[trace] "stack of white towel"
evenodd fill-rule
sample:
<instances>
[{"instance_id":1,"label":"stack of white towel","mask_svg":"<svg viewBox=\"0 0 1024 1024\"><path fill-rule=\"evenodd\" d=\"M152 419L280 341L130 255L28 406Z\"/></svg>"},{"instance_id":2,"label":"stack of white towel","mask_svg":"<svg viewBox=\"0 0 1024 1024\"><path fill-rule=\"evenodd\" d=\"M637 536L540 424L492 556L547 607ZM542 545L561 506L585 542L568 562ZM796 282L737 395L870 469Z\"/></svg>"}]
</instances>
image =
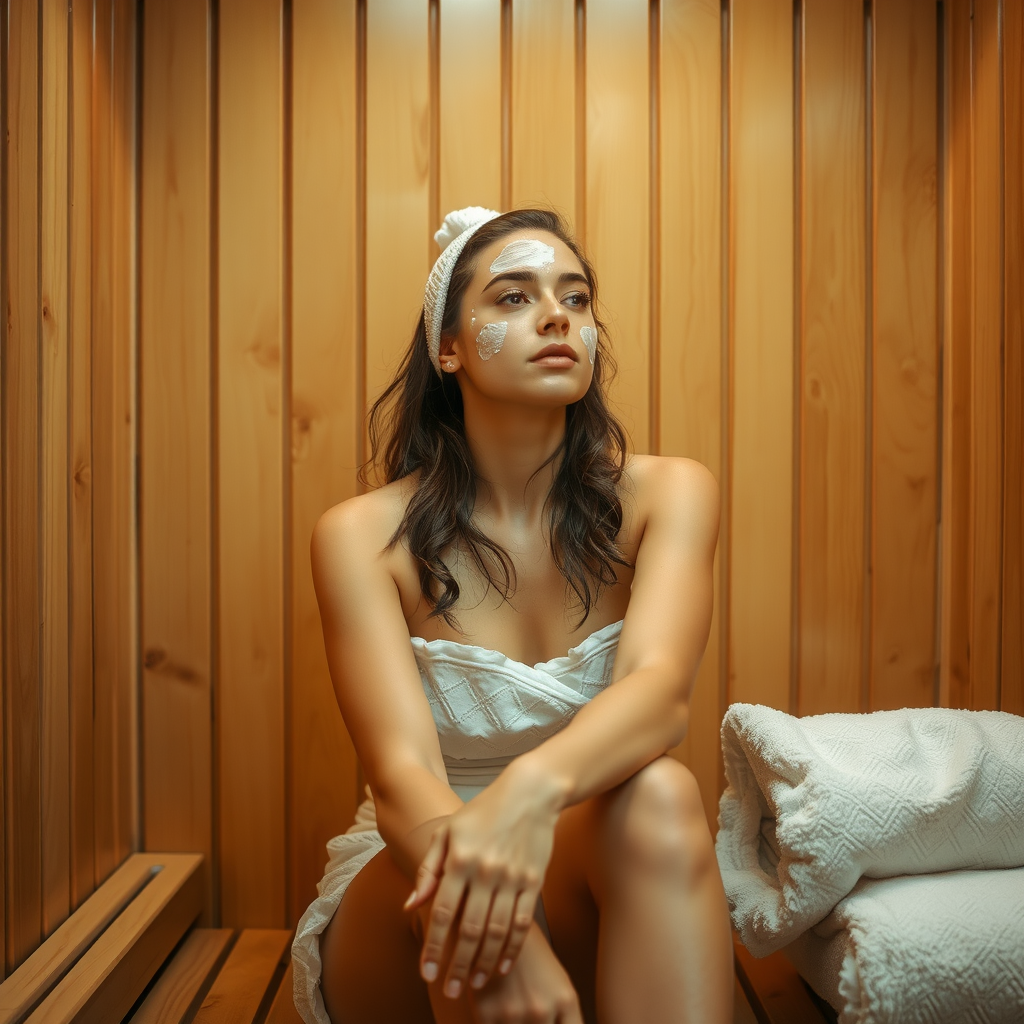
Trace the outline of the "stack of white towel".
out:
<instances>
[{"instance_id":1,"label":"stack of white towel","mask_svg":"<svg viewBox=\"0 0 1024 1024\"><path fill-rule=\"evenodd\" d=\"M739 704L731 706L721 728L728 787L721 800L717 852L734 923L749 951L761 957L783 948L814 988L840 1012L840 1024L1011 1024L1024 1022L1024 718L1000 712L974 712L936 708L795 718L767 707Z\"/></svg>"}]
</instances>

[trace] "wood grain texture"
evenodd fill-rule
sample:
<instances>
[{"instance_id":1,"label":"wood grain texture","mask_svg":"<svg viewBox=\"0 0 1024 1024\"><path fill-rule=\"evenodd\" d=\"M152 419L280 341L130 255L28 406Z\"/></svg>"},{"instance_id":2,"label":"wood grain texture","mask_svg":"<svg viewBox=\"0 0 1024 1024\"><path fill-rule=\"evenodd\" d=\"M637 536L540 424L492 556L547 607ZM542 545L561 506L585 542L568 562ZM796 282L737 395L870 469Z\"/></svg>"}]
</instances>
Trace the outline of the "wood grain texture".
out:
<instances>
[{"instance_id":1,"label":"wood grain texture","mask_svg":"<svg viewBox=\"0 0 1024 1024\"><path fill-rule=\"evenodd\" d=\"M267 1024L300 1024L301 1019L295 1006L293 992L293 962L289 960L267 1018Z\"/></svg>"},{"instance_id":2,"label":"wood grain texture","mask_svg":"<svg viewBox=\"0 0 1024 1024\"><path fill-rule=\"evenodd\" d=\"M0 917L5 925L0 929L0 981L7 976L6 936L7 904L7 852L6 845L7 797L6 790L8 710L5 693L0 693L0 760L3 778L0 784L0 818L5 830L4 841L0 843ZM8 46L8 33L9 21L7 0L0 0L0 86L4 92L0 100L0 120L3 124L1 142L4 157L11 137L7 134ZM6 244L7 234L8 208L6 189L6 174L0 185L0 257L5 265L9 258ZM6 642L7 619L2 599L0 597L0 684L6 679L7 669ZM3 428L0 444L0 455L5 454L3 440L6 435L6 389L3 376L0 371L0 424ZM0 309L9 309L7 273L0 266ZM0 491L0 536L6 538L6 503L2 498L7 489L5 476ZM5 543L0 543L0 581L6 582L7 576ZM9 338L5 323L3 327L3 338L5 347Z\"/></svg>"},{"instance_id":3,"label":"wood grain texture","mask_svg":"<svg viewBox=\"0 0 1024 1024\"><path fill-rule=\"evenodd\" d=\"M970 647L971 707L978 710L999 708L999 644L1001 632L1002 550L1003 393L1002 358L1003 337L1002 160L1002 127L999 116L1001 84L999 34L999 0L974 0L972 21L973 223L973 312L971 386L971 517L972 549Z\"/></svg>"},{"instance_id":4,"label":"wood grain texture","mask_svg":"<svg viewBox=\"0 0 1024 1024\"><path fill-rule=\"evenodd\" d=\"M68 445L70 408L68 333L68 43L69 11L66 0L44 0L42 8L42 38L40 182L40 318L41 477L42 607L41 696L42 750L41 754L43 934L48 935L69 915L70 903L71 853L70 849L69 678L69 600Z\"/></svg>"},{"instance_id":5,"label":"wood grain texture","mask_svg":"<svg viewBox=\"0 0 1024 1024\"><path fill-rule=\"evenodd\" d=\"M878 5L873 21L873 223L872 574L871 710L932 705L935 699L936 539L938 443L937 142L937 24L934 3L918 0L903 5Z\"/></svg>"},{"instance_id":6,"label":"wood grain texture","mask_svg":"<svg viewBox=\"0 0 1024 1024\"><path fill-rule=\"evenodd\" d=\"M120 664L118 564L121 544L118 454L121 368L117 360L119 352L115 337L115 207L117 199L113 190L113 59L113 0L95 0L94 15L92 156L93 214L92 253L93 267L92 404L93 460L93 538L95 565L103 569L93 574L94 653L94 691L95 865L97 880L106 879L117 864L117 719Z\"/></svg>"},{"instance_id":7,"label":"wood grain texture","mask_svg":"<svg viewBox=\"0 0 1024 1024\"><path fill-rule=\"evenodd\" d=\"M241 934L194 1019L195 1024L250 1024L270 984L278 965L287 954L292 934L286 930L248 929Z\"/></svg>"},{"instance_id":8,"label":"wood grain texture","mask_svg":"<svg viewBox=\"0 0 1024 1024\"><path fill-rule=\"evenodd\" d=\"M722 358L721 125L721 8L717 0L665 0L661 6L659 74L660 248L658 267L659 281L660 362L655 371L659 390L659 454L692 458L706 465L719 481L723 481L721 377ZM721 530L715 574L716 596L710 635L692 696L688 736L677 753L697 777L709 822L715 822L721 788L719 728L723 714L721 681L722 567L727 531Z\"/></svg>"},{"instance_id":9,"label":"wood grain texture","mask_svg":"<svg viewBox=\"0 0 1024 1024\"><path fill-rule=\"evenodd\" d=\"M70 74L71 79L69 172L70 176L69 269L69 420L70 478L69 571L70 581L69 650L70 825L71 843L70 906L78 907L95 888L94 807L92 555L92 358L91 158L92 0L74 0L71 7Z\"/></svg>"},{"instance_id":10,"label":"wood grain texture","mask_svg":"<svg viewBox=\"0 0 1024 1024\"><path fill-rule=\"evenodd\" d=\"M737 0L730 14L729 211L729 270L730 398L729 701L751 701L790 711L792 545L793 317L794 273L793 244L793 140L792 5L784 0Z\"/></svg>"},{"instance_id":11,"label":"wood grain texture","mask_svg":"<svg viewBox=\"0 0 1024 1024\"><path fill-rule=\"evenodd\" d=\"M501 210L502 147L501 88L502 57L501 50L501 6L499 2L481 3L476 0L440 0L440 134L439 215L441 219L449 211L475 205Z\"/></svg>"},{"instance_id":12,"label":"wood grain texture","mask_svg":"<svg viewBox=\"0 0 1024 1024\"><path fill-rule=\"evenodd\" d=\"M575 217L577 163L582 155L576 153L576 114L575 21L573 0L516 0L512 12L511 104L511 207L539 206L554 208L571 222ZM584 226L576 224L577 232Z\"/></svg>"},{"instance_id":13,"label":"wood grain texture","mask_svg":"<svg viewBox=\"0 0 1024 1024\"><path fill-rule=\"evenodd\" d=\"M89 948L52 990L27 1020L27 1024L107 1024L122 1019L199 913L202 901L201 856L179 854L165 856L139 855L144 861L161 865L151 880Z\"/></svg>"},{"instance_id":14,"label":"wood grain texture","mask_svg":"<svg viewBox=\"0 0 1024 1024\"><path fill-rule=\"evenodd\" d=\"M88 897L72 916L57 928L8 979L0 989L0 1024L17 1024L95 940L138 893L151 881L156 860L150 856L130 857L103 885Z\"/></svg>"},{"instance_id":15,"label":"wood grain texture","mask_svg":"<svg viewBox=\"0 0 1024 1024\"><path fill-rule=\"evenodd\" d=\"M291 524L291 595L289 795L290 883L288 921L293 924L313 899L326 860L325 843L352 823L357 800L356 759L333 694L310 569L309 543L316 521L327 508L355 494L362 419L359 384L357 264L361 254L357 238L356 147L356 3L318 0L293 7L292 46L292 199Z\"/></svg>"},{"instance_id":16,"label":"wood grain texture","mask_svg":"<svg viewBox=\"0 0 1024 1024\"><path fill-rule=\"evenodd\" d=\"M636 452L650 452L649 405L650 296L649 175L650 140L648 42L648 4L639 0L599 0L588 3L586 11L586 243L600 282L598 311L609 329L608 343L618 364L618 374L610 391L613 406L622 420Z\"/></svg>"},{"instance_id":17,"label":"wood grain texture","mask_svg":"<svg viewBox=\"0 0 1024 1024\"><path fill-rule=\"evenodd\" d=\"M970 37L970 0L950 0L944 6L945 73L944 126L946 159L944 169L944 230L943 411L941 523L940 673L939 700L940 706L970 707L970 653L971 535L970 531L971 457L971 356L973 280L971 256L973 243L971 58Z\"/></svg>"},{"instance_id":18,"label":"wood grain texture","mask_svg":"<svg viewBox=\"0 0 1024 1024\"><path fill-rule=\"evenodd\" d=\"M799 508L798 597L797 714L862 710L864 605L865 369L866 325L865 290L865 98L864 9L861 0L807 0L803 7L801 31L799 263Z\"/></svg>"},{"instance_id":19,"label":"wood grain texture","mask_svg":"<svg viewBox=\"0 0 1024 1024\"><path fill-rule=\"evenodd\" d=\"M1007 3L1003 8L1003 179L1006 184L1004 196L1004 446L1001 674L1000 709L1024 716L1024 198L1020 184L1024 179L1024 144L1021 127L1024 122L1024 11L1020 4Z\"/></svg>"},{"instance_id":20,"label":"wood grain texture","mask_svg":"<svg viewBox=\"0 0 1024 1024\"><path fill-rule=\"evenodd\" d=\"M8 9L6 68L6 246L4 269L6 289L3 422L4 642L6 873L6 961L8 971L22 962L40 941L42 916L41 817L40 623L41 619L39 458L40 446L38 392L39 360L39 212L38 176L39 114L38 95L39 9L36 3L15 3Z\"/></svg>"},{"instance_id":21,"label":"wood grain texture","mask_svg":"<svg viewBox=\"0 0 1024 1024\"><path fill-rule=\"evenodd\" d=\"M140 403L142 411L140 447L142 714L144 848L204 853L205 924L215 920L217 895L212 850L212 752L211 455L210 78L207 60L207 0L163 0L147 4L143 27L143 122L141 164L141 270Z\"/></svg>"},{"instance_id":22,"label":"wood grain texture","mask_svg":"<svg viewBox=\"0 0 1024 1024\"><path fill-rule=\"evenodd\" d=\"M365 279L366 283L365 394L371 402L388 382L409 344L422 308L424 282L438 250L431 237L438 226L429 224L430 132L427 5L411 0L379 0L366 8L366 114Z\"/></svg>"},{"instance_id":23,"label":"wood grain texture","mask_svg":"<svg viewBox=\"0 0 1024 1024\"><path fill-rule=\"evenodd\" d=\"M283 109L282 12L280 0L222 0L219 9L219 46L217 386L218 652L218 783L222 922L233 927L281 925L285 919L283 506L283 361L286 357L283 275Z\"/></svg>"},{"instance_id":24,"label":"wood grain texture","mask_svg":"<svg viewBox=\"0 0 1024 1024\"><path fill-rule=\"evenodd\" d=\"M197 998L212 982L211 976L215 971L233 934L232 929L205 929L197 928L192 930L164 969L137 1011L130 1018L132 1024L182 1024Z\"/></svg>"},{"instance_id":25,"label":"wood grain texture","mask_svg":"<svg viewBox=\"0 0 1024 1024\"><path fill-rule=\"evenodd\" d=\"M781 951L762 959L753 958L736 936L734 940L737 975L754 1009L758 1021L764 1024L824 1024L825 1018L815 1005L797 972Z\"/></svg>"}]
</instances>

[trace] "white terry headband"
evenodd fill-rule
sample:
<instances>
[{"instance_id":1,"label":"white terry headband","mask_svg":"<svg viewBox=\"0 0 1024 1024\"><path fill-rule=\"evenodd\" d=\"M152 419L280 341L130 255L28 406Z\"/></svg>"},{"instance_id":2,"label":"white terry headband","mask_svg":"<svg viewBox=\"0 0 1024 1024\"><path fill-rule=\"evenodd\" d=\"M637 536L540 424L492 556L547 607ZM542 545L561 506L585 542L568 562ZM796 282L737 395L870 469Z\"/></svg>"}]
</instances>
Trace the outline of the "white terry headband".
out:
<instances>
[{"instance_id":1,"label":"white terry headband","mask_svg":"<svg viewBox=\"0 0 1024 1024\"><path fill-rule=\"evenodd\" d=\"M438 375L442 376L439 354L442 321L453 269L466 244L475 232L484 224L501 215L496 211L480 207L469 207L447 214L441 228L433 235L442 251L431 271L426 282L424 302L424 318L429 357Z\"/></svg>"}]
</instances>

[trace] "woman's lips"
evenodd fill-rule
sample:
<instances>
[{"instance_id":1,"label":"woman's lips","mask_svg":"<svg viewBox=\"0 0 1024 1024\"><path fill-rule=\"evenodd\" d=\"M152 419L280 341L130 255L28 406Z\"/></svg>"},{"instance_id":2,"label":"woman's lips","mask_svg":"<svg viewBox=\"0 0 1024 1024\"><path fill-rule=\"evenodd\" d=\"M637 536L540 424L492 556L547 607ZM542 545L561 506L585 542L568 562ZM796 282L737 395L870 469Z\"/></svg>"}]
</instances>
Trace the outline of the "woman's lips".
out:
<instances>
[{"instance_id":1,"label":"woman's lips","mask_svg":"<svg viewBox=\"0 0 1024 1024\"><path fill-rule=\"evenodd\" d=\"M544 347L531 361L545 366L565 368L572 366L577 361L575 352L570 346L563 344L554 344Z\"/></svg>"}]
</instances>

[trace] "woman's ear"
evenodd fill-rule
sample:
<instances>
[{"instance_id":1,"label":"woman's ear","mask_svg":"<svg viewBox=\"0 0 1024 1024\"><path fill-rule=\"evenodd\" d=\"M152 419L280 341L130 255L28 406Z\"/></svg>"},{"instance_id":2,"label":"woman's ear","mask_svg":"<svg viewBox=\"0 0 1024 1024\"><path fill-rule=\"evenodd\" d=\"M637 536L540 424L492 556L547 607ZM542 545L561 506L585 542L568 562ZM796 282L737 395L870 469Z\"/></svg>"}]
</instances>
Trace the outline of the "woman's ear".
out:
<instances>
[{"instance_id":1,"label":"woman's ear","mask_svg":"<svg viewBox=\"0 0 1024 1024\"><path fill-rule=\"evenodd\" d=\"M461 367L461 361L454 344L454 339L442 336L439 352L439 359L442 371L446 373L454 373Z\"/></svg>"}]
</instances>

